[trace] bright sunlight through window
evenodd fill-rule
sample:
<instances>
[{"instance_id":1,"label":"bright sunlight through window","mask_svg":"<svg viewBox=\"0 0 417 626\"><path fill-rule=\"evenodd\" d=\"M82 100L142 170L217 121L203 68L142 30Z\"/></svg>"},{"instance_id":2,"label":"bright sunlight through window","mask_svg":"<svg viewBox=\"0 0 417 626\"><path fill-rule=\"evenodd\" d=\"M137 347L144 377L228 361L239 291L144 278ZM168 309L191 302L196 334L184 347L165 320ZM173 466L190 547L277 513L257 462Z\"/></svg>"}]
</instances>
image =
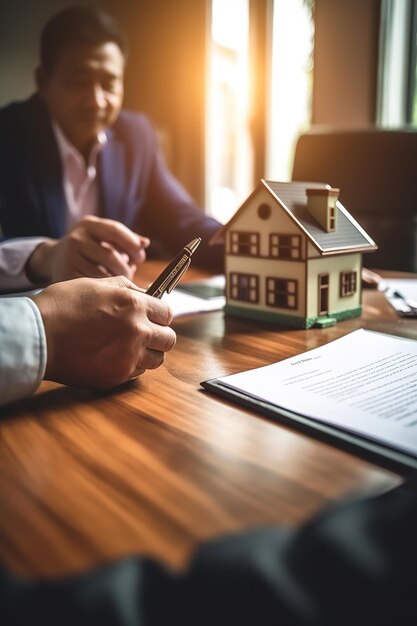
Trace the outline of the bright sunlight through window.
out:
<instances>
[{"instance_id":1,"label":"bright sunlight through window","mask_svg":"<svg viewBox=\"0 0 417 626\"><path fill-rule=\"evenodd\" d=\"M206 205L209 213L223 223L227 222L238 207L253 189L252 166L252 151L249 133L249 108L248 85L249 80L248 41L248 0L212 0L211 35L209 61L206 145Z\"/></svg>"},{"instance_id":2,"label":"bright sunlight through window","mask_svg":"<svg viewBox=\"0 0 417 626\"><path fill-rule=\"evenodd\" d=\"M293 158L296 140L300 134L308 129L311 119L312 68L313 48L313 21L309 3L304 0L274 0L271 77L270 84L270 103L267 144L267 167L266 178L283 181L291 180Z\"/></svg>"},{"instance_id":3,"label":"bright sunlight through window","mask_svg":"<svg viewBox=\"0 0 417 626\"><path fill-rule=\"evenodd\" d=\"M250 108L249 87L250 83L249 40L249 0L211 0L211 31L209 43L207 91L206 146L206 210L222 223L226 223L259 182L253 180L253 166L254 158L250 132ZM269 77L266 92L267 110L257 113L265 116L267 130L264 178L283 181L291 180L293 155L296 141L300 133L308 129L311 119L312 66L313 52L313 23L312 12L313 0L271 0L271 12L266 21L263 35L266 41L271 41L270 48L264 61Z\"/></svg>"}]
</instances>

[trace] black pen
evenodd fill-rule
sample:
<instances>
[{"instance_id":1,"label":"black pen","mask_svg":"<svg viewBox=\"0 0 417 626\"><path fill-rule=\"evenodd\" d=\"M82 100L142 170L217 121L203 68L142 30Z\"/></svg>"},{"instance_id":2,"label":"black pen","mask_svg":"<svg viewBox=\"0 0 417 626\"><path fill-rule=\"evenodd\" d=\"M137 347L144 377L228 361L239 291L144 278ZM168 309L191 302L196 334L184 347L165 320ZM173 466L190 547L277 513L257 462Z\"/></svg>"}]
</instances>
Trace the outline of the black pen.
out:
<instances>
[{"instance_id":1,"label":"black pen","mask_svg":"<svg viewBox=\"0 0 417 626\"><path fill-rule=\"evenodd\" d=\"M169 293L172 291L188 268L191 262L191 258L201 241L200 236L188 243L168 265L146 291L147 294L160 299L165 292Z\"/></svg>"}]
</instances>

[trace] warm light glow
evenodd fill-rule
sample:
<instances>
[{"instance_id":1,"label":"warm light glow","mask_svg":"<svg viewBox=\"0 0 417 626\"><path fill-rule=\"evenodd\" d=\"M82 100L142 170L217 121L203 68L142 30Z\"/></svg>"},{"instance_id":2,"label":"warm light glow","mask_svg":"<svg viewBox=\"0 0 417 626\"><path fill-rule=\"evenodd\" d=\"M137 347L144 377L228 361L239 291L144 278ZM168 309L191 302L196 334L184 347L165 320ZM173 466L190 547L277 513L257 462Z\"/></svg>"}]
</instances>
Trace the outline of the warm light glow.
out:
<instances>
[{"instance_id":1,"label":"warm light glow","mask_svg":"<svg viewBox=\"0 0 417 626\"><path fill-rule=\"evenodd\" d=\"M313 39L313 24L309 9L303 0L274 0L273 9L273 34L269 123L267 165L266 178L284 181L291 180L293 153L296 140L301 132L305 131L310 124L311 114L312 53Z\"/></svg>"},{"instance_id":2,"label":"warm light glow","mask_svg":"<svg viewBox=\"0 0 417 626\"><path fill-rule=\"evenodd\" d=\"M249 134L249 108L248 83L249 77L248 48L248 0L212 0L211 40L209 65L206 140L206 203L208 212L223 223L227 221L252 189L252 152Z\"/></svg>"},{"instance_id":3,"label":"warm light glow","mask_svg":"<svg viewBox=\"0 0 417 626\"><path fill-rule=\"evenodd\" d=\"M211 0L212 12L207 83L206 154L206 207L208 212L223 223L227 222L251 192L257 182L253 178L253 149L249 128L249 5L248 0ZM310 125L312 68L313 23L307 3L303 0L273 0L271 57L268 89L269 109L267 113L266 162L265 178L284 181L291 179L293 155L296 139Z\"/></svg>"},{"instance_id":4,"label":"warm light glow","mask_svg":"<svg viewBox=\"0 0 417 626\"><path fill-rule=\"evenodd\" d=\"M248 13L247 0L212 0L212 18L211 25L212 41L220 46L237 51L244 50L247 44L248 26Z\"/></svg>"}]
</instances>

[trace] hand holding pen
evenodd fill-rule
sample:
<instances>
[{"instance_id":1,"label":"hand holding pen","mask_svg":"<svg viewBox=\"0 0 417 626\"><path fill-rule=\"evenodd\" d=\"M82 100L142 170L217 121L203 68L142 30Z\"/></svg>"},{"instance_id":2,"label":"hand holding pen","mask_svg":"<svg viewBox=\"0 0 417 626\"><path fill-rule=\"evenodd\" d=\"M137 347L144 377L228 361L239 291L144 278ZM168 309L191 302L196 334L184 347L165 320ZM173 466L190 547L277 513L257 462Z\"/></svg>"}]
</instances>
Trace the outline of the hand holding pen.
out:
<instances>
[{"instance_id":1,"label":"hand holding pen","mask_svg":"<svg viewBox=\"0 0 417 626\"><path fill-rule=\"evenodd\" d=\"M188 268L191 262L191 258L201 242L201 238L199 237L194 239L184 247L172 261L168 265L146 291L147 294L160 299L165 292L169 293L172 291Z\"/></svg>"}]
</instances>

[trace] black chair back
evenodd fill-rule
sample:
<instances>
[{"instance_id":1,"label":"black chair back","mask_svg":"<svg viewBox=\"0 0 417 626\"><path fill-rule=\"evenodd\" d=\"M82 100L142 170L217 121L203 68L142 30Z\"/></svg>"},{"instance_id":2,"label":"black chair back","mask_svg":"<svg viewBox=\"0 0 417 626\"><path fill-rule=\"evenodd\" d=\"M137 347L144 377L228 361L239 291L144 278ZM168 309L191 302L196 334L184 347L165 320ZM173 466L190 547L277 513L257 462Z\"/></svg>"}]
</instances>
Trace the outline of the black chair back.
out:
<instances>
[{"instance_id":1,"label":"black chair back","mask_svg":"<svg viewBox=\"0 0 417 626\"><path fill-rule=\"evenodd\" d=\"M300 136L296 145L292 176L293 180L313 182L324 182L340 189L340 200L379 246L378 251L364 255L364 265L368 267L417 272L417 129L385 130L374 128L352 129L314 128Z\"/></svg>"}]
</instances>

